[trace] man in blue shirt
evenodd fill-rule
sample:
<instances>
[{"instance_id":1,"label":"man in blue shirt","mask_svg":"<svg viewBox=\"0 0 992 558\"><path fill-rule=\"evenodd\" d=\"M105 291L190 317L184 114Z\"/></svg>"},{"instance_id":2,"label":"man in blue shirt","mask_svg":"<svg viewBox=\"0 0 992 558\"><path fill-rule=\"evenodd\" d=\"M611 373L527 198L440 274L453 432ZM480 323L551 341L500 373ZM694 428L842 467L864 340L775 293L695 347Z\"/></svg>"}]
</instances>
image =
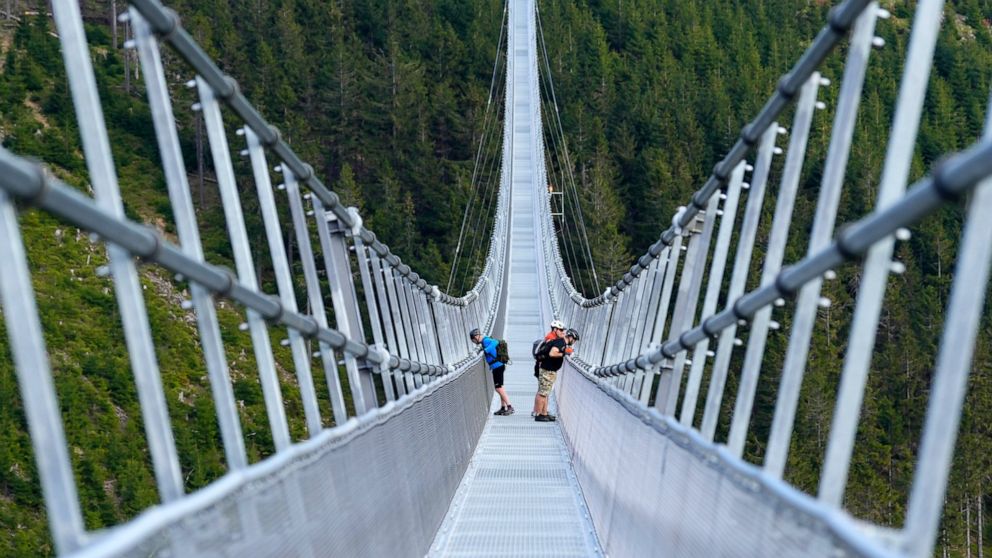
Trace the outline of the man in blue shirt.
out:
<instances>
[{"instance_id":1,"label":"man in blue shirt","mask_svg":"<svg viewBox=\"0 0 992 558\"><path fill-rule=\"evenodd\" d=\"M471 341L476 344L482 346L483 352L487 363L490 367L493 375L495 390L499 395L501 400L501 408L493 414L503 416L513 414L514 409L510 402L503 385L505 368L505 364L497 359L497 350L498 340L482 335L479 329L475 328L469 334Z\"/></svg>"}]
</instances>

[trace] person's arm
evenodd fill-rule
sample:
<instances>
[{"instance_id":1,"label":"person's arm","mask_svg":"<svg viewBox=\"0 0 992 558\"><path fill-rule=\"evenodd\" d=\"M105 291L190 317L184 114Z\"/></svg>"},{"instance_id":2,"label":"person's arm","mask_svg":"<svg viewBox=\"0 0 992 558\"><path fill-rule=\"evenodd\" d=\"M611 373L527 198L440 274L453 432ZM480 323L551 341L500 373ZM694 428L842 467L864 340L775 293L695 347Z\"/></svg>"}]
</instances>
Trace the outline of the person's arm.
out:
<instances>
[{"instance_id":1,"label":"person's arm","mask_svg":"<svg viewBox=\"0 0 992 558\"><path fill-rule=\"evenodd\" d=\"M559 349L558 343L552 345L549 352L549 356L553 358L560 358L564 356L563 350Z\"/></svg>"}]
</instances>

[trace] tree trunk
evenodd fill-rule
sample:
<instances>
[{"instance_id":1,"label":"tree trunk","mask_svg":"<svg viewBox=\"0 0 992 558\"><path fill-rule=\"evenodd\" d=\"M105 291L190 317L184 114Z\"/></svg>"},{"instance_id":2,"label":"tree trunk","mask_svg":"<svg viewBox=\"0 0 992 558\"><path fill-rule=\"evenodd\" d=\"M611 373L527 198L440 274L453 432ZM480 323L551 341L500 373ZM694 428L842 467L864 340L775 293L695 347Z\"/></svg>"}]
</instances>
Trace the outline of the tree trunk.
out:
<instances>
[{"instance_id":1,"label":"tree trunk","mask_svg":"<svg viewBox=\"0 0 992 558\"><path fill-rule=\"evenodd\" d=\"M977 531L978 553L978 558L984 558L984 547L983 534L984 530L983 511L983 500L984 498L980 483L979 488L979 493L977 499Z\"/></svg>"},{"instance_id":2,"label":"tree trunk","mask_svg":"<svg viewBox=\"0 0 992 558\"><path fill-rule=\"evenodd\" d=\"M942 558L948 558L947 535L947 530L945 525L941 525L941 537ZM946 509L946 497L945 495L944 506L945 511Z\"/></svg>"},{"instance_id":3,"label":"tree trunk","mask_svg":"<svg viewBox=\"0 0 992 558\"><path fill-rule=\"evenodd\" d=\"M131 59L129 50L125 48L123 53L124 61L124 88L126 93L130 94L131 90L131 78L130 65ZM126 44L129 37L129 32L130 26L128 21L124 21L124 40Z\"/></svg>"},{"instance_id":4,"label":"tree trunk","mask_svg":"<svg viewBox=\"0 0 992 558\"><path fill-rule=\"evenodd\" d=\"M965 498L965 513L966 535L966 558L972 558L971 528L971 499L967 495Z\"/></svg>"},{"instance_id":5,"label":"tree trunk","mask_svg":"<svg viewBox=\"0 0 992 558\"><path fill-rule=\"evenodd\" d=\"M118 26L117 17L116 0L111 0L111 18L110 23L112 30L112 34L113 48L115 49L119 48L118 35Z\"/></svg>"}]
</instances>

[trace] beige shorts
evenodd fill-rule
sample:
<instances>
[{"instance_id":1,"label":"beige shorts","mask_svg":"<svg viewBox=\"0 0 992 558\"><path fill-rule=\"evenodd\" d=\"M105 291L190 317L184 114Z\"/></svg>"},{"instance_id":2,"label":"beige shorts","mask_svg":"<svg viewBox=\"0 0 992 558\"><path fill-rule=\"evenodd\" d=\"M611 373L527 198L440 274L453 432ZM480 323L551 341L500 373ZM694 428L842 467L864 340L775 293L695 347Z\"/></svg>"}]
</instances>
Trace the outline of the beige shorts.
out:
<instances>
[{"instance_id":1,"label":"beige shorts","mask_svg":"<svg viewBox=\"0 0 992 558\"><path fill-rule=\"evenodd\" d=\"M550 371L541 369L539 373L538 382L538 395L545 396L545 397L549 396L557 375L557 371Z\"/></svg>"}]
</instances>

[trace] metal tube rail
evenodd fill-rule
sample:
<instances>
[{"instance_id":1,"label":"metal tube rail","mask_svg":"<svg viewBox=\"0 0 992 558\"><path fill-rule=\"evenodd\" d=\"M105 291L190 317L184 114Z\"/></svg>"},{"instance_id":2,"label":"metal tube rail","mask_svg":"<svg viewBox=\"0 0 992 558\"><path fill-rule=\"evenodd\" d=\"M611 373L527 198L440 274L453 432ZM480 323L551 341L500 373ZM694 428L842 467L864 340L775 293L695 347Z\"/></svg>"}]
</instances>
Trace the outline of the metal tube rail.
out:
<instances>
[{"instance_id":1,"label":"metal tube rail","mask_svg":"<svg viewBox=\"0 0 992 558\"><path fill-rule=\"evenodd\" d=\"M828 247L782 270L771 283L745 294L725 310L707 319L700 325L669 340L656 349L644 352L637 357L618 364L596 368L593 372L598 376L610 376L648 368L666 358L672 358L681 351L689 350L705 338L715 336L741 319L747 320L779 298L791 298L806 284L838 265L859 259L875 244L902 228L912 225L934 211L945 203L955 201L975 188L980 181L992 175L992 143L980 143L954 155L937 166L932 175L916 182L902 199L885 209L843 226Z\"/></svg>"},{"instance_id":2,"label":"metal tube rail","mask_svg":"<svg viewBox=\"0 0 992 558\"><path fill-rule=\"evenodd\" d=\"M366 344L351 340L335 329L320 327L312 317L287 310L276 297L241 286L231 271L223 267L198 261L185 254L180 248L160 237L156 231L126 219L119 220L97 206L95 202L57 179L46 176L41 168L0 148L0 187L23 202L43 209L76 226L94 233L146 261L154 262L203 286L215 294L226 297L256 311L269 322L292 328L309 338L325 342L330 346L375 364L382 364L386 357ZM447 374L451 368L412 361L389 354L389 367L438 377Z\"/></svg>"}]
</instances>

